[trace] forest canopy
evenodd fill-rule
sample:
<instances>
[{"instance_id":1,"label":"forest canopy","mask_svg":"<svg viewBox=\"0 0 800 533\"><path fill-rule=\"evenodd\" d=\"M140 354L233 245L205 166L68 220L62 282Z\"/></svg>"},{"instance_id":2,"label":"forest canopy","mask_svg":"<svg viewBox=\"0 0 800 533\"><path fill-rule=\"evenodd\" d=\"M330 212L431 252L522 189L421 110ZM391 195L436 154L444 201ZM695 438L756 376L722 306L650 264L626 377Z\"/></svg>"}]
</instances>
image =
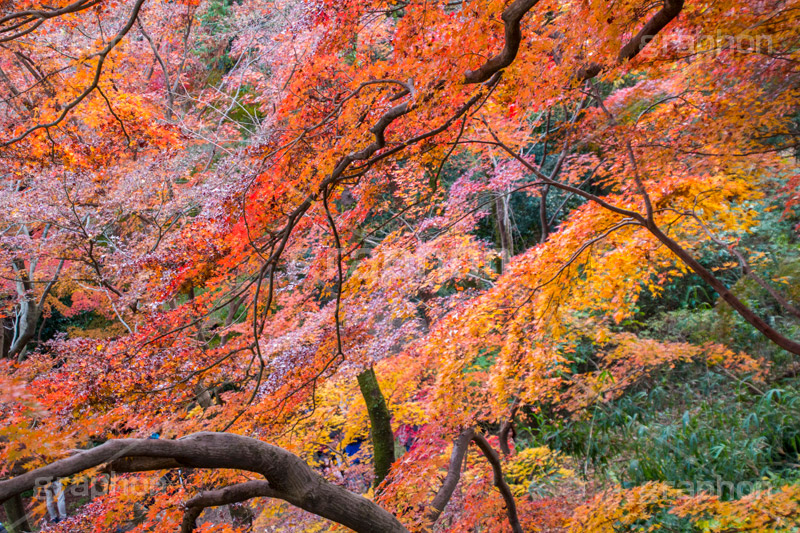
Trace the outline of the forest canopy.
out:
<instances>
[{"instance_id":1,"label":"forest canopy","mask_svg":"<svg viewBox=\"0 0 800 533\"><path fill-rule=\"evenodd\" d=\"M0 520L9 531L90 532L356 531L360 532L795 532L800 523L800 1L565 0L8 0L0 4L0 411Z\"/></svg>"}]
</instances>

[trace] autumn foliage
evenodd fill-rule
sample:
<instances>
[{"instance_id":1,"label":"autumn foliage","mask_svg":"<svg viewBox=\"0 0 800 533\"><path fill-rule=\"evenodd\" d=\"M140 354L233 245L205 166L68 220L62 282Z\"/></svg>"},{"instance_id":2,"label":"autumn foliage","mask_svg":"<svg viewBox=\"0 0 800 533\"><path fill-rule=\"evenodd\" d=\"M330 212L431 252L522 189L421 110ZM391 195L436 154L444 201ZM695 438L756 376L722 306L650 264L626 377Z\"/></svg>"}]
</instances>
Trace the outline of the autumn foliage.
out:
<instances>
[{"instance_id":1,"label":"autumn foliage","mask_svg":"<svg viewBox=\"0 0 800 533\"><path fill-rule=\"evenodd\" d=\"M800 525L796 389L800 336L798 113L800 109L798 1L381 0L59 0L52 4L13 0L0 4L0 102L2 337L0 359L0 498L15 532L45 526L47 531L369 531L371 519L392 531L795 531ZM688 490L663 462L648 470L658 427L681 428L664 441L680 451L681 473L701 471L704 421L702 390L759 411L756 422L734 413L723 425L754 428L753 463L737 459L755 483L744 493ZM25 476L49 476L86 493L68 497L69 519L49 524L42 483L28 485ZM717 465L736 446L734 433L710 446ZM679 331L674 321L708 321Z\"/></svg>"}]
</instances>

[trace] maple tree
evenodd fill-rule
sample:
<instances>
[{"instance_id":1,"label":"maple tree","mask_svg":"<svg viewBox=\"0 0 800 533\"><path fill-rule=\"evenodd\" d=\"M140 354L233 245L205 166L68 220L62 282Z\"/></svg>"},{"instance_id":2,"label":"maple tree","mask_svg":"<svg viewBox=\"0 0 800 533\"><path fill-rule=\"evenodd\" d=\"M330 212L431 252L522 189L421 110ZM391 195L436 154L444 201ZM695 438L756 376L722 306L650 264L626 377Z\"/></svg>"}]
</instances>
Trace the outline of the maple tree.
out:
<instances>
[{"instance_id":1,"label":"maple tree","mask_svg":"<svg viewBox=\"0 0 800 533\"><path fill-rule=\"evenodd\" d=\"M0 500L20 532L45 513L29 493L59 478L74 486L107 484L64 523L48 525L50 531L234 531L263 526L306 531L344 526L357 531L530 531L625 531L671 519L701 531L788 531L797 526L798 484L754 491L740 500L683 492L660 481L588 492L588 464L547 445L527 446L514 435L537 420L589 423L590 446L597 413L679 367L706 368L761 395L784 360L738 350L733 341L649 338L634 326L643 307L692 275L749 331L789 357L800 355L799 298L790 281L769 274L769 256L746 245L776 197L783 201L783 220L797 220L798 29L796 0L689 2L502 0L491 1L217 0L79 0L48 5L14 0L0 7L0 85L3 91L0 150L4 171L0 268L4 280ZM244 502L250 518L224 523L205 510ZM763 293L776 314L740 290L745 282ZM538 483L559 487L545 498L528 489ZM127 490L123 480L141 480L148 490ZM705 260L708 249L726 257L720 265Z\"/></svg>"}]
</instances>

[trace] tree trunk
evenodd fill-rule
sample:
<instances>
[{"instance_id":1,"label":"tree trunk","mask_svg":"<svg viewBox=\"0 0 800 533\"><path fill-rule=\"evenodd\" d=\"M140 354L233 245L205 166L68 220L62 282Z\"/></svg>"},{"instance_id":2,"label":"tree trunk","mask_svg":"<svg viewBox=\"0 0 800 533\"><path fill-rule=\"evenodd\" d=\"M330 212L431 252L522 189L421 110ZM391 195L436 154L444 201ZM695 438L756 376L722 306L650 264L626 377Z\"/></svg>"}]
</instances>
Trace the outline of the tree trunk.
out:
<instances>
[{"instance_id":1,"label":"tree trunk","mask_svg":"<svg viewBox=\"0 0 800 533\"><path fill-rule=\"evenodd\" d=\"M504 269L513 255L513 239L511 217L511 210L509 194L504 194L496 197L496 218L498 235L501 248L501 255Z\"/></svg>"},{"instance_id":2,"label":"tree trunk","mask_svg":"<svg viewBox=\"0 0 800 533\"><path fill-rule=\"evenodd\" d=\"M40 314L34 302L25 300L20 303L19 312L19 317L16 324L16 336L13 344L9 349L9 357L15 356L22 360L25 354L25 349L30 341L33 340Z\"/></svg>"},{"instance_id":3,"label":"tree trunk","mask_svg":"<svg viewBox=\"0 0 800 533\"><path fill-rule=\"evenodd\" d=\"M9 533L20 533L32 531L27 519L24 505L21 496L18 494L3 502L3 506L8 520L9 529Z\"/></svg>"},{"instance_id":4,"label":"tree trunk","mask_svg":"<svg viewBox=\"0 0 800 533\"><path fill-rule=\"evenodd\" d=\"M205 410L212 406L213 402L212 396L209 390L203 383L202 379L195 385L194 390L198 404Z\"/></svg>"},{"instance_id":5,"label":"tree trunk","mask_svg":"<svg viewBox=\"0 0 800 533\"><path fill-rule=\"evenodd\" d=\"M541 230L540 242L544 243L547 239L549 235L549 227L547 209L547 199L549 191L549 185L545 185L540 192L540 197L539 214Z\"/></svg>"},{"instance_id":6,"label":"tree trunk","mask_svg":"<svg viewBox=\"0 0 800 533\"><path fill-rule=\"evenodd\" d=\"M394 445L394 438L391 426L391 417L378 383L374 370L372 366L357 376L359 386L366 405L371 425L371 437L372 441L375 479L374 486L378 487L388 474L392 464L395 460Z\"/></svg>"},{"instance_id":7,"label":"tree trunk","mask_svg":"<svg viewBox=\"0 0 800 533\"><path fill-rule=\"evenodd\" d=\"M6 317L0 320L0 327L3 327L0 331L0 360L9 357L9 352L13 337L13 333L14 325L13 321L10 317Z\"/></svg>"}]
</instances>

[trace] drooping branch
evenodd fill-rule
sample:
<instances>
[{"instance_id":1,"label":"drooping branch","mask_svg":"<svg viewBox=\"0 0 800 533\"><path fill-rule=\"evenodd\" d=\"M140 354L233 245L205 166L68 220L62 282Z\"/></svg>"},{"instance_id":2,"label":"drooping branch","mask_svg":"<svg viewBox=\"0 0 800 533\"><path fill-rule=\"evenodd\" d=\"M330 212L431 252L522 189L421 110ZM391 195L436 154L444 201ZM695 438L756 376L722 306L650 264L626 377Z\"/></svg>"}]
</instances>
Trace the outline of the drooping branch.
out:
<instances>
[{"instance_id":1,"label":"drooping branch","mask_svg":"<svg viewBox=\"0 0 800 533\"><path fill-rule=\"evenodd\" d=\"M700 225L708 237L717 245L725 249L736 258L744 275L749 277L765 290L782 308L797 318L800 318L800 310L796 307L786 298L775 290L767 281L762 278L753 270L751 265L744 255L734 247L732 243L727 242L715 235L701 217L693 212L688 213L682 213L695 219Z\"/></svg>"},{"instance_id":2,"label":"drooping branch","mask_svg":"<svg viewBox=\"0 0 800 533\"><path fill-rule=\"evenodd\" d=\"M235 469L263 475L272 491L270 497L277 497L305 510L343 525L359 532L385 531L391 533L407 533L406 529L396 518L373 502L328 482L298 457L283 449L255 439L239 435L223 433L196 433L177 440L147 439L122 439L109 441L102 445L76 454L8 480L0 481L0 502L58 478L65 477L108 463L106 468L111 471L131 471L137 464L148 469L169 464L185 467L211 469ZM151 459L170 460L174 463L158 462Z\"/></svg>"},{"instance_id":3,"label":"drooping branch","mask_svg":"<svg viewBox=\"0 0 800 533\"><path fill-rule=\"evenodd\" d=\"M538 179L555 187L575 194L608 210L632 219L632 222L621 222L628 224L635 223L645 228L657 239L671 251L687 266L706 282L744 319L753 326L768 339L785 350L796 355L800 355L800 343L789 338L779 332L768 323L728 289L726 285L709 270L697 261L692 254L677 242L671 238L659 227L654 220L638 212L618 207L608 202L601 197L567 184L561 183L551 179L492 133L496 143L511 156L536 175Z\"/></svg>"},{"instance_id":4,"label":"drooping branch","mask_svg":"<svg viewBox=\"0 0 800 533\"><path fill-rule=\"evenodd\" d=\"M493 473L493 481L500 492L506 504L506 511L513 533L524 533L520 524L514 498L508 485L503 478L502 468L499 456L486 439L481 435L476 433L473 437L473 440L480 449L492 467Z\"/></svg>"},{"instance_id":5,"label":"drooping branch","mask_svg":"<svg viewBox=\"0 0 800 533\"><path fill-rule=\"evenodd\" d=\"M738 314L775 344L787 351L796 355L800 355L800 342L795 341L781 334L728 289L724 283L694 258L691 253L670 237L654 224L650 224L647 228L654 236L717 292L723 300L729 304Z\"/></svg>"}]
</instances>

